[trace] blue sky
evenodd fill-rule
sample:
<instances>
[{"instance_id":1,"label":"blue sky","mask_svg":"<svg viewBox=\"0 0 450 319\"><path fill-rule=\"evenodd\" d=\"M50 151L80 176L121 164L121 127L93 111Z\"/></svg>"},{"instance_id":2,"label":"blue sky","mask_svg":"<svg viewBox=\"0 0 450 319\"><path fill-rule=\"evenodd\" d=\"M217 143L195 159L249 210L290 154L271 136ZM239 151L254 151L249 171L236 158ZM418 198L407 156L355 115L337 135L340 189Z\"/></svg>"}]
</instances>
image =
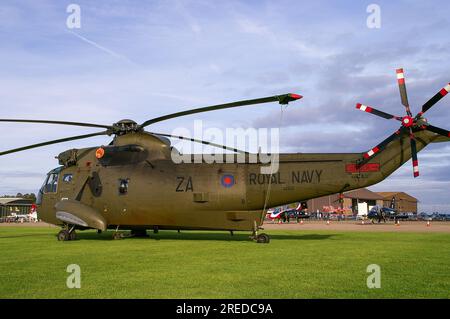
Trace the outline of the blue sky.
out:
<instances>
[{"instance_id":1,"label":"blue sky","mask_svg":"<svg viewBox=\"0 0 450 319\"><path fill-rule=\"evenodd\" d=\"M131 118L139 122L167 113L212 104L289 92L301 93L305 98L288 107L283 116L281 150L287 152L357 152L369 149L394 131L397 124L354 110L355 102L372 105L387 112L403 115L395 77L395 68L405 68L409 98L413 110L417 112L422 104L450 81L449 3L443 1L228 1L179 1L7 1L0 3L0 68L1 118L38 118L93 122L109 124L123 118ZM409 162L388 179L371 189L382 191L405 191L418 198L423 210L450 210L450 144L431 145L419 155L422 177L413 180ZM0 157L0 193L36 192L43 180L46 172L58 165L53 156L68 148L106 144L108 139L101 137L84 141L62 144ZM199 117L212 127L278 127L279 108L275 103L241 109L204 114ZM7 124L1 126L0 145L3 150L50 139L92 132L88 129L56 126ZM446 97L426 115L435 126L450 128L450 98ZM154 125L153 131L169 132L178 127L192 128L194 117L186 117ZM81 29L69 30L66 25L67 7L71 2L81 6ZM366 26L367 6L373 2L381 7L381 29L371 29Z\"/></svg>"}]
</instances>

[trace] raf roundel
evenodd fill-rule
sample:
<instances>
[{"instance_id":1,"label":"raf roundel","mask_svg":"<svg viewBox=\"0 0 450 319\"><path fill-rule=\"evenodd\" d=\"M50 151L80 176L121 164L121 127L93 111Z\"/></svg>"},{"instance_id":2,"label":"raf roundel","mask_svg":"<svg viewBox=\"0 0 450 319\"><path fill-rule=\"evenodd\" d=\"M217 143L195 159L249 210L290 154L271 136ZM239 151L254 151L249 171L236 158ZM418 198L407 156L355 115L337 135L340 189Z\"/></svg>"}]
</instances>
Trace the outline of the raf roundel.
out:
<instances>
[{"instance_id":1,"label":"raf roundel","mask_svg":"<svg viewBox=\"0 0 450 319\"><path fill-rule=\"evenodd\" d=\"M224 187L228 188L232 187L235 183L235 180L233 175L227 174L228 175L223 175L221 179L221 183Z\"/></svg>"}]
</instances>

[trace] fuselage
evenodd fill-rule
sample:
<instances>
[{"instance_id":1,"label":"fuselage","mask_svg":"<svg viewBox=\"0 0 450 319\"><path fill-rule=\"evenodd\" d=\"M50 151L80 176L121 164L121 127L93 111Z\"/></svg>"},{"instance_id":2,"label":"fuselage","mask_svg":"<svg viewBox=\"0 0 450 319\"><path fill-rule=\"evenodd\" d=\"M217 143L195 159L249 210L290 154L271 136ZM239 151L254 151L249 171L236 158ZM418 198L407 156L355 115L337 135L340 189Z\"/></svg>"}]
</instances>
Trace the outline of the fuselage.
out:
<instances>
[{"instance_id":1,"label":"fuselage","mask_svg":"<svg viewBox=\"0 0 450 319\"><path fill-rule=\"evenodd\" d=\"M368 186L379 182L387 177L411 157L407 136L391 143L384 151L370 161L362 168L357 168L356 164L362 157L362 153L322 154L279 154L279 169L271 174L263 174L260 169L268 165L260 163L185 163L175 164L171 157L170 147L151 135L144 133L137 133L114 138L114 145L139 145L146 149L145 159L131 164L118 162L112 165L103 165L96 156L96 148L83 150L75 165L65 166L53 171L41 191L42 199L38 206L39 217L45 221L54 224L62 224L56 217L56 203L66 200L75 200L92 208L105 219L109 228L149 228L157 226L162 229L203 229L250 230L262 224L265 210L272 207ZM418 151L438 137L434 134L425 131L417 133ZM56 177L56 184L47 186Z\"/></svg>"}]
</instances>

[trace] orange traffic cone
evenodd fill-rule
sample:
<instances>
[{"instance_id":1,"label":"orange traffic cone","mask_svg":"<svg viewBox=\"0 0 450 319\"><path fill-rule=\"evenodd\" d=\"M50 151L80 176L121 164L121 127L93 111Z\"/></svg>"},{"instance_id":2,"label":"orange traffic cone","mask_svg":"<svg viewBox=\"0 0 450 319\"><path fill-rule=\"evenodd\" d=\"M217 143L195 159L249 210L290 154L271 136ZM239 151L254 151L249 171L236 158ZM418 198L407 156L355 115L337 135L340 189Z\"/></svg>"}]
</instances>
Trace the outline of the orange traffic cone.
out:
<instances>
[{"instance_id":1,"label":"orange traffic cone","mask_svg":"<svg viewBox=\"0 0 450 319\"><path fill-rule=\"evenodd\" d=\"M361 222L362 226L363 225L365 224L363 219Z\"/></svg>"},{"instance_id":2,"label":"orange traffic cone","mask_svg":"<svg viewBox=\"0 0 450 319\"><path fill-rule=\"evenodd\" d=\"M431 226L430 221L427 221L427 222L426 226L429 227Z\"/></svg>"},{"instance_id":3,"label":"orange traffic cone","mask_svg":"<svg viewBox=\"0 0 450 319\"><path fill-rule=\"evenodd\" d=\"M330 225L330 221L328 219L326 223L328 225Z\"/></svg>"},{"instance_id":4,"label":"orange traffic cone","mask_svg":"<svg viewBox=\"0 0 450 319\"><path fill-rule=\"evenodd\" d=\"M400 224L398 220L397 219L395 226L400 226Z\"/></svg>"},{"instance_id":5,"label":"orange traffic cone","mask_svg":"<svg viewBox=\"0 0 450 319\"><path fill-rule=\"evenodd\" d=\"M303 224L304 223L303 220L300 220L300 224Z\"/></svg>"}]
</instances>

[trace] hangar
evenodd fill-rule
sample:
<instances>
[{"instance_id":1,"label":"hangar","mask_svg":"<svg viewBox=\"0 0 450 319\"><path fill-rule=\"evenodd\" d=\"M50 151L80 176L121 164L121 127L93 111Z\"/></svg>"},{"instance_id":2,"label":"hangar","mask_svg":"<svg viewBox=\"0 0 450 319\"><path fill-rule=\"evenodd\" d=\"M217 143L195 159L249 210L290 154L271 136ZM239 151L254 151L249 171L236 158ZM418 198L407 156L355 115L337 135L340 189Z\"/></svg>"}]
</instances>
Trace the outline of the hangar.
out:
<instances>
[{"instance_id":1,"label":"hangar","mask_svg":"<svg viewBox=\"0 0 450 319\"><path fill-rule=\"evenodd\" d=\"M29 214L33 203L34 202L30 199L18 198L0 198L0 218L4 218L13 214L22 215Z\"/></svg>"},{"instance_id":2,"label":"hangar","mask_svg":"<svg viewBox=\"0 0 450 319\"><path fill-rule=\"evenodd\" d=\"M392 202L394 203L393 207L397 212L402 213L410 213L408 212L417 213L418 211L418 200L412 196L404 192L377 192L377 194L383 197L383 206L390 207Z\"/></svg>"},{"instance_id":3,"label":"hangar","mask_svg":"<svg viewBox=\"0 0 450 319\"><path fill-rule=\"evenodd\" d=\"M365 188L362 188L342 193L342 195L338 194L330 195L308 200L307 205L308 210L312 213L317 212L336 212L350 215L367 215L367 214L373 206L378 205L383 206L384 202L384 197Z\"/></svg>"}]
</instances>

